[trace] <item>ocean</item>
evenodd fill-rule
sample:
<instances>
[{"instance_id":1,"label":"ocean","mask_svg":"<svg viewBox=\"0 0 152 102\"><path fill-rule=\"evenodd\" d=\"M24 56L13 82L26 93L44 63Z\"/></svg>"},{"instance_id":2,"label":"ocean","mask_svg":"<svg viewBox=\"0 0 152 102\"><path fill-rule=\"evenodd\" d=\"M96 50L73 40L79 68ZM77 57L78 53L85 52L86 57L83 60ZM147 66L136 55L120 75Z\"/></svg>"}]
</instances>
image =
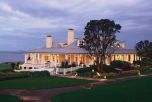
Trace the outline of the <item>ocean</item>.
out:
<instances>
[{"instance_id":1,"label":"ocean","mask_svg":"<svg viewBox=\"0 0 152 102\"><path fill-rule=\"evenodd\" d=\"M24 62L24 53L22 52L0 52L0 63L9 62Z\"/></svg>"}]
</instances>

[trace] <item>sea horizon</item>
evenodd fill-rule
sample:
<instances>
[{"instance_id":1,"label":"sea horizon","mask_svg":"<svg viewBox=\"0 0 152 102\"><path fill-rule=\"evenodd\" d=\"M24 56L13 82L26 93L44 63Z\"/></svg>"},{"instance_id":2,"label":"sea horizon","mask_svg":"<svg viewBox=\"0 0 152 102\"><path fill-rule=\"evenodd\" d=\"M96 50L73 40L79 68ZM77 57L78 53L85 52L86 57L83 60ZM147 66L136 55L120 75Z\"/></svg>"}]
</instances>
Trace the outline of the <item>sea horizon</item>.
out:
<instances>
[{"instance_id":1,"label":"sea horizon","mask_svg":"<svg viewBox=\"0 0 152 102\"><path fill-rule=\"evenodd\" d=\"M24 51L0 51L0 63L14 62L24 62Z\"/></svg>"}]
</instances>

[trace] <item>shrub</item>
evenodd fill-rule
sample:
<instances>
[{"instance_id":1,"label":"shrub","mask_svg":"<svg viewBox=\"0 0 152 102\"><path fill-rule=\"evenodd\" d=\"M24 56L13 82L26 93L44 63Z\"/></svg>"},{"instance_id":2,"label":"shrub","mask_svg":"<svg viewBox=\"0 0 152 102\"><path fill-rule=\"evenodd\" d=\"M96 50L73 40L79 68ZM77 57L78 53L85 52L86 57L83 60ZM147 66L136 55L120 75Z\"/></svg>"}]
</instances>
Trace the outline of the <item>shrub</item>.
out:
<instances>
[{"instance_id":1,"label":"shrub","mask_svg":"<svg viewBox=\"0 0 152 102\"><path fill-rule=\"evenodd\" d=\"M20 79L29 77L30 76L26 73L21 73L7 72L1 72L0 75L0 80L2 81L3 80L7 80Z\"/></svg>"},{"instance_id":2,"label":"shrub","mask_svg":"<svg viewBox=\"0 0 152 102\"><path fill-rule=\"evenodd\" d=\"M121 68L123 70L130 70L131 68L131 64L129 62L117 60L116 61L112 61L111 64L113 66L115 66Z\"/></svg>"},{"instance_id":3,"label":"shrub","mask_svg":"<svg viewBox=\"0 0 152 102\"><path fill-rule=\"evenodd\" d=\"M69 66L69 65L68 61L65 61L65 68L68 68Z\"/></svg>"},{"instance_id":4,"label":"shrub","mask_svg":"<svg viewBox=\"0 0 152 102\"><path fill-rule=\"evenodd\" d=\"M108 65L104 65L103 67L103 71L107 73L111 72L115 69L113 68L116 68L116 66Z\"/></svg>"},{"instance_id":5,"label":"shrub","mask_svg":"<svg viewBox=\"0 0 152 102\"><path fill-rule=\"evenodd\" d=\"M61 68L64 68L65 64L65 62L63 60L61 63Z\"/></svg>"},{"instance_id":6,"label":"shrub","mask_svg":"<svg viewBox=\"0 0 152 102\"><path fill-rule=\"evenodd\" d=\"M142 61L142 65L145 66L152 65L152 59L147 58L143 58Z\"/></svg>"},{"instance_id":7,"label":"shrub","mask_svg":"<svg viewBox=\"0 0 152 102\"><path fill-rule=\"evenodd\" d=\"M142 72L149 70L150 70L151 67L152 69L152 66L144 66L138 69Z\"/></svg>"},{"instance_id":8,"label":"shrub","mask_svg":"<svg viewBox=\"0 0 152 102\"><path fill-rule=\"evenodd\" d=\"M86 67L88 68L83 68L79 69L76 71L79 76L88 77L92 77L95 73L95 68L93 67ZM93 71L94 69L94 73Z\"/></svg>"},{"instance_id":9,"label":"shrub","mask_svg":"<svg viewBox=\"0 0 152 102\"><path fill-rule=\"evenodd\" d=\"M90 68L82 68L80 69L79 69L75 72L80 73L91 72L92 69Z\"/></svg>"},{"instance_id":10,"label":"shrub","mask_svg":"<svg viewBox=\"0 0 152 102\"><path fill-rule=\"evenodd\" d=\"M76 67L76 63L74 61L71 66L74 67Z\"/></svg>"},{"instance_id":11,"label":"shrub","mask_svg":"<svg viewBox=\"0 0 152 102\"><path fill-rule=\"evenodd\" d=\"M93 75L93 73L91 72L87 72L83 73L78 73L79 76L84 77L92 77Z\"/></svg>"},{"instance_id":12,"label":"shrub","mask_svg":"<svg viewBox=\"0 0 152 102\"><path fill-rule=\"evenodd\" d=\"M139 60L135 61L133 61L133 64L141 65L141 61Z\"/></svg>"},{"instance_id":13,"label":"shrub","mask_svg":"<svg viewBox=\"0 0 152 102\"><path fill-rule=\"evenodd\" d=\"M50 73L47 71L37 71L35 72L29 72L29 77L46 77L50 76Z\"/></svg>"},{"instance_id":14,"label":"shrub","mask_svg":"<svg viewBox=\"0 0 152 102\"><path fill-rule=\"evenodd\" d=\"M66 62L62 61L61 64L61 68L70 68L72 66L70 65L69 65L68 61L64 61Z\"/></svg>"},{"instance_id":15,"label":"shrub","mask_svg":"<svg viewBox=\"0 0 152 102\"><path fill-rule=\"evenodd\" d=\"M16 64L15 63L11 63L11 68L14 69L15 69Z\"/></svg>"}]
</instances>

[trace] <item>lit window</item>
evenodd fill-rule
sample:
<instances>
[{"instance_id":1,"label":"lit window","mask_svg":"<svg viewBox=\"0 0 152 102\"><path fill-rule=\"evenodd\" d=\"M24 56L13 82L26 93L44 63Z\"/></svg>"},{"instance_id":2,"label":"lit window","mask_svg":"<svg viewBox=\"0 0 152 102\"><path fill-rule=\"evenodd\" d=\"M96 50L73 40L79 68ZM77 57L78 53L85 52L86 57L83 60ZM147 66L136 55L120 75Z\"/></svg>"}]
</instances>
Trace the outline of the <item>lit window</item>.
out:
<instances>
[{"instance_id":1,"label":"lit window","mask_svg":"<svg viewBox=\"0 0 152 102\"><path fill-rule=\"evenodd\" d=\"M45 56L45 61L48 61L49 57L50 56Z\"/></svg>"}]
</instances>

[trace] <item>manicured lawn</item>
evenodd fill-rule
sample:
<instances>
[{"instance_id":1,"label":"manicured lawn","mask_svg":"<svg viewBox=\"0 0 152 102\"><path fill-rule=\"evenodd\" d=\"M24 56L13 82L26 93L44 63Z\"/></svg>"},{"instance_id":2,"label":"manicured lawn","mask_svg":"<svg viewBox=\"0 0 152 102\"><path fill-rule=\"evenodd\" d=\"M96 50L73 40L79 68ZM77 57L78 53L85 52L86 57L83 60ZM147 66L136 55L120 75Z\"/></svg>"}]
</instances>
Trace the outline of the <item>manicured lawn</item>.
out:
<instances>
[{"instance_id":1,"label":"manicured lawn","mask_svg":"<svg viewBox=\"0 0 152 102\"><path fill-rule=\"evenodd\" d=\"M143 78L126 81L113 84L106 85L102 87L96 88L89 90L85 89L69 93L62 94L53 98L53 102L152 102L152 77L146 77L148 78Z\"/></svg>"},{"instance_id":2,"label":"manicured lawn","mask_svg":"<svg viewBox=\"0 0 152 102\"><path fill-rule=\"evenodd\" d=\"M23 102L21 99L15 96L5 95L0 95L0 102Z\"/></svg>"},{"instance_id":3,"label":"manicured lawn","mask_svg":"<svg viewBox=\"0 0 152 102\"><path fill-rule=\"evenodd\" d=\"M42 89L50 88L65 87L70 86L83 84L86 83L93 82L91 81L86 80L74 79L67 78L55 77L41 77L37 78L32 78L16 79L10 80L0 81L0 88L6 88L21 89Z\"/></svg>"}]
</instances>

